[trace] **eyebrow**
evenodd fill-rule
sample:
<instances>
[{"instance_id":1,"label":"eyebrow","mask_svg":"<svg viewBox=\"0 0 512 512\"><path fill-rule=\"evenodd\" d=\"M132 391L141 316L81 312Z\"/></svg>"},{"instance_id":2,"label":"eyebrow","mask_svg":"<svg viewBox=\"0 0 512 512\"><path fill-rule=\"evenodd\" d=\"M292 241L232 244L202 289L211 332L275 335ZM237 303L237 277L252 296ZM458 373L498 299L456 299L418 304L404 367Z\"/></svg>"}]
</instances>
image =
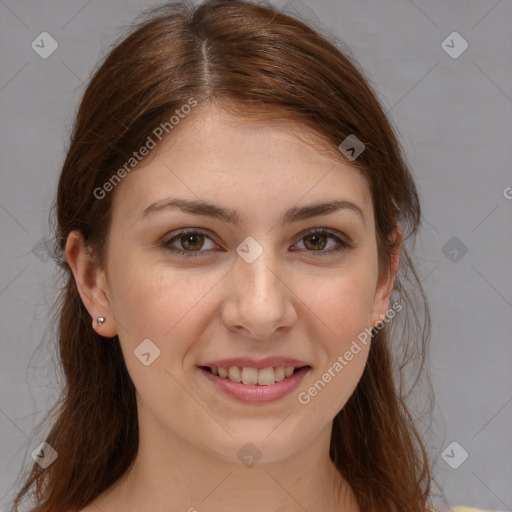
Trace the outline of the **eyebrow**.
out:
<instances>
[{"instance_id":1,"label":"eyebrow","mask_svg":"<svg viewBox=\"0 0 512 512\"><path fill-rule=\"evenodd\" d=\"M189 200L176 198L162 200L154 203L145 208L139 216L141 220L155 213L171 209L177 209L190 214L208 216L235 225L239 224L240 218L239 213L230 209L216 205L211 203L198 200ZM356 213L361 219L366 227L365 218L362 209L354 203L346 200L335 200L331 201L313 204L301 207L293 207L286 211L281 220L282 225L288 224L314 217L329 214L339 210L343 210Z\"/></svg>"}]
</instances>

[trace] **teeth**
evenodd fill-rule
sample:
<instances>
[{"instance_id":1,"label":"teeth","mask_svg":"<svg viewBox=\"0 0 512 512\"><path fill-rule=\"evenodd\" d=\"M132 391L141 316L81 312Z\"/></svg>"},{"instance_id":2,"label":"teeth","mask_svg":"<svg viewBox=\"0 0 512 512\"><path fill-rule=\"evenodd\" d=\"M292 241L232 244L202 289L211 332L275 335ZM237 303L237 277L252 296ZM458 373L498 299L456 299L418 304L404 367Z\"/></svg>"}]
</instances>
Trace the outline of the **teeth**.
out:
<instances>
[{"instance_id":1,"label":"teeth","mask_svg":"<svg viewBox=\"0 0 512 512\"><path fill-rule=\"evenodd\" d=\"M285 368L283 367L277 367L274 371L274 378L276 382L282 381L285 377Z\"/></svg>"},{"instance_id":2,"label":"teeth","mask_svg":"<svg viewBox=\"0 0 512 512\"><path fill-rule=\"evenodd\" d=\"M267 368L261 369L258 373L258 384L261 385L270 385L275 383L274 373L274 369L270 367L271 368Z\"/></svg>"},{"instance_id":3,"label":"teeth","mask_svg":"<svg viewBox=\"0 0 512 512\"><path fill-rule=\"evenodd\" d=\"M244 384L249 384L253 385L257 384L258 380L258 370L254 368L250 368L244 367L241 372L241 379Z\"/></svg>"},{"instance_id":4,"label":"teeth","mask_svg":"<svg viewBox=\"0 0 512 512\"><path fill-rule=\"evenodd\" d=\"M233 382L254 385L263 385L268 386L281 381L294 374L295 367L291 366L289 367L278 367L274 368L270 367L258 370L259 369L248 367L231 367L227 368L217 367L213 367L210 369L213 374L223 378L227 378Z\"/></svg>"},{"instance_id":5,"label":"teeth","mask_svg":"<svg viewBox=\"0 0 512 512\"><path fill-rule=\"evenodd\" d=\"M239 383L242 380L240 368L236 367L230 367L228 373L228 377L231 381Z\"/></svg>"}]
</instances>

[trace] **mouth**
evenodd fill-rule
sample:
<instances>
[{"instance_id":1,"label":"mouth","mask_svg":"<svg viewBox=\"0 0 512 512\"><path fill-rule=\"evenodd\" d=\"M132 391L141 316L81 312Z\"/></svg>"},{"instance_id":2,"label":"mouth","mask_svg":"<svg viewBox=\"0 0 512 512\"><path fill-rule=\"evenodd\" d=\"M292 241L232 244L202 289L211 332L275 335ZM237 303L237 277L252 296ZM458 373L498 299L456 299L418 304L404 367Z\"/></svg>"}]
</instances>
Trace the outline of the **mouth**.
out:
<instances>
[{"instance_id":1,"label":"mouth","mask_svg":"<svg viewBox=\"0 0 512 512\"><path fill-rule=\"evenodd\" d=\"M291 377L304 368L312 368L308 365L300 366L284 366L268 367L259 369L252 367L228 366L224 367L220 366L199 366L202 370L220 378L227 379L232 382L245 385L272 386Z\"/></svg>"},{"instance_id":2,"label":"mouth","mask_svg":"<svg viewBox=\"0 0 512 512\"><path fill-rule=\"evenodd\" d=\"M252 366L218 365L202 365L197 367L198 374L204 376L202 382L206 384L208 388L240 403L253 404L265 404L278 401L291 394L299 385L312 368L310 365L287 366L266 366L261 363L256 363L260 368Z\"/></svg>"}]
</instances>

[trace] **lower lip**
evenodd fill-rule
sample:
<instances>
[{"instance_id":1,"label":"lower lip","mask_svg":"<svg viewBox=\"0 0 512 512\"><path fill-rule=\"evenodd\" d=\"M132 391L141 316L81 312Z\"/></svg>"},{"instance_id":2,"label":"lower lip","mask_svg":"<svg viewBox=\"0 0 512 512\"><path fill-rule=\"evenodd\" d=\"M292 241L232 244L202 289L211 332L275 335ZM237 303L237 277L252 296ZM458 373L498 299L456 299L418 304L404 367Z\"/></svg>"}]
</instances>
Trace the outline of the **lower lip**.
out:
<instances>
[{"instance_id":1,"label":"lower lip","mask_svg":"<svg viewBox=\"0 0 512 512\"><path fill-rule=\"evenodd\" d=\"M247 403L260 404L274 402L279 400L293 391L300 383L311 367L307 366L296 371L293 375L271 385L251 385L240 383L236 383L226 378L213 375L210 371L203 368L198 368L203 375L215 386L220 390L231 397L241 402Z\"/></svg>"}]
</instances>

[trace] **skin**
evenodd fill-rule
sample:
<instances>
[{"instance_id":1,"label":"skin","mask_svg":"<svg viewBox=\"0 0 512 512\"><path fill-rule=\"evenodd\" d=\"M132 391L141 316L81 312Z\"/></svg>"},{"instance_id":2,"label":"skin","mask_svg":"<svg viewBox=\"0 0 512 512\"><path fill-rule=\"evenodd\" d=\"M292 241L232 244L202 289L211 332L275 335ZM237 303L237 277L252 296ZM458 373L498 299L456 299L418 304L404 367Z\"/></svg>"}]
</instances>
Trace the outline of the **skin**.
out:
<instances>
[{"instance_id":1,"label":"skin","mask_svg":"<svg viewBox=\"0 0 512 512\"><path fill-rule=\"evenodd\" d=\"M78 232L70 233L65 253L95 329L105 338L118 334L128 370L136 388L140 431L139 453L133 466L117 483L88 505L83 511L181 511L218 512L251 511L360 511L351 490L330 461L328 453L332 421L354 391L367 361L368 344L306 406L298 402L298 392L307 391L366 328L370 328L387 313L399 256L394 257L392 271L379 276L372 201L367 181L357 169L340 161L340 153L323 146L308 129L295 125L272 125L232 116L216 104L205 104L186 117L137 169L128 174L115 189L106 268L97 266L84 249ZM198 373L197 364L215 359L242 356L260 359L268 355L289 356L305 361L312 367L297 390L277 402L266 404L242 404L220 392ZM205 200L239 212L240 225L175 210L165 210L140 220L139 215L148 205L169 197ZM279 221L288 208L338 199L352 201L362 209L364 221L351 210L341 210L283 226ZM246 263L235 250L248 235L254 238L264 251L253 263ZM146 338L160 348L160 356L147 367L132 352ZM316 240L307 235L312 228L331 228L354 248L334 253L337 242L327 235ZM263 455L251 469L241 464L236 453L250 441ZM175 233L181 228L197 228L212 232L189 245ZM201 254L187 258L169 251L158 244L173 239L173 247ZM316 147L298 139L297 134L319 143ZM336 503L334 489L341 485L340 502ZM98 316L107 318L101 327L95 324Z\"/></svg>"}]
</instances>

